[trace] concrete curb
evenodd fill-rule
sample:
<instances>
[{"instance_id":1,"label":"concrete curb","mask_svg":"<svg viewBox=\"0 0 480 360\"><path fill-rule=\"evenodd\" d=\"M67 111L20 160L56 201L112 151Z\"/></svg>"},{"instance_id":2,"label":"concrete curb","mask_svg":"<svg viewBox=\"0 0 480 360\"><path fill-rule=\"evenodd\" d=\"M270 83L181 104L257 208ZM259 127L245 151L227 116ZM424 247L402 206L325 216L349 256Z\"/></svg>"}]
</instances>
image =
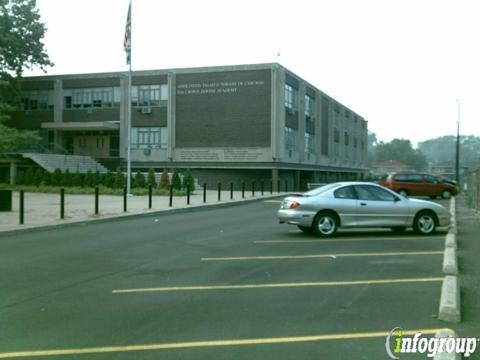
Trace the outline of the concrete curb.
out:
<instances>
[{"instance_id":1,"label":"concrete curb","mask_svg":"<svg viewBox=\"0 0 480 360\"><path fill-rule=\"evenodd\" d=\"M444 252L443 267L443 273L449 275L458 275L458 265L456 249L452 247L447 247Z\"/></svg>"},{"instance_id":2,"label":"concrete curb","mask_svg":"<svg viewBox=\"0 0 480 360\"><path fill-rule=\"evenodd\" d=\"M461 321L460 306L460 285L458 277L456 276L447 275L444 279L442 284L440 305L439 310L439 314L438 319L447 322L459 323Z\"/></svg>"},{"instance_id":3,"label":"concrete curb","mask_svg":"<svg viewBox=\"0 0 480 360\"><path fill-rule=\"evenodd\" d=\"M461 321L460 283L459 278L455 275L459 274L458 267L456 232L456 207L455 198L451 197L450 209L452 221L452 227L446 238L445 249L443 263L443 271L446 275L443 281L442 285L438 319L444 321L457 323Z\"/></svg>"},{"instance_id":4,"label":"concrete curb","mask_svg":"<svg viewBox=\"0 0 480 360\"><path fill-rule=\"evenodd\" d=\"M186 213L204 210L223 208L244 205L253 202L257 202L271 199L282 198L290 195L288 194L284 194L280 195L273 195L234 201L185 206L180 208L170 208L148 212L128 214L130 213L124 213L101 218L96 218L76 220L63 220L66 222L60 223L35 226L35 225L24 228L0 231L0 238L2 237L25 233L58 229L73 226L83 226L90 223L94 224L127 220L135 218L161 216L182 213Z\"/></svg>"},{"instance_id":5,"label":"concrete curb","mask_svg":"<svg viewBox=\"0 0 480 360\"><path fill-rule=\"evenodd\" d=\"M460 360L463 356L454 352L452 353L445 352L441 352L436 354L433 359L436 360ZM453 330L449 329L442 329L436 333L435 338L457 338L456 334Z\"/></svg>"}]
</instances>

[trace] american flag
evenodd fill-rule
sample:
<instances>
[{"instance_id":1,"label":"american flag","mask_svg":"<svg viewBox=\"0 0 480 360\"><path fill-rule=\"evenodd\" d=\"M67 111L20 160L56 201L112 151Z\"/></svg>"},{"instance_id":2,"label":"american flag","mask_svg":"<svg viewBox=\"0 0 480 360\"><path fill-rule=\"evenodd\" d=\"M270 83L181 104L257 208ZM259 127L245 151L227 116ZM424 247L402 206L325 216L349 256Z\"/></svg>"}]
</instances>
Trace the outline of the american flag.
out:
<instances>
[{"instance_id":1,"label":"american flag","mask_svg":"<svg viewBox=\"0 0 480 360\"><path fill-rule=\"evenodd\" d=\"M124 43L124 49L126 53L126 63L129 64L131 63L131 3L130 1L129 5L127 18L125 30Z\"/></svg>"}]
</instances>

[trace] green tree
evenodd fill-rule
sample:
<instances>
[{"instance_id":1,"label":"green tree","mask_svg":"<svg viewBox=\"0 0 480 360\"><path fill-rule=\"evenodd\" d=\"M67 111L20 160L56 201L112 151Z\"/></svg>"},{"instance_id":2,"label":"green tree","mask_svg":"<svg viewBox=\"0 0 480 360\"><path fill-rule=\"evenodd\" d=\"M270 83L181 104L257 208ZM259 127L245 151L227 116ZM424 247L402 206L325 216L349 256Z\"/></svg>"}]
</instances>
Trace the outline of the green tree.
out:
<instances>
[{"instance_id":1,"label":"green tree","mask_svg":"<svg viewBox=\"0 0 480 360\"><path fill-rule=\"evenodd\" d=\"M51 179L52 175L47 171L46 170L43 174L42 180L42 184L46 186L50 186L51 184Z\"/></svg>"},{"instance_id":2,"label":"green tree","mask_svg":"<svg viewBox=\"0 0 480 360\"><path fill-rule=\"evenodd\" d=\"M25 144L38 142L40 138L37 132L31 131L21 131L7 127L6 122L10 120L10 115L18 106L21 92L20 85L20 79L24 70L39 67L45 71L46 67L53 65L46 52L42 40L46 31L45 24L40 21L40 17L35 0L0 0L0 120L0 152L12 151Z\"/></svg>"},{"instance_id":3,"label":"green tree","mask_svg":"<svg viewBox=\"0 0 480 360\"><path fill-rule=\"evenodd\" d=\"M117 168L116 175L115 173L115 178L114 187L119 189L124 187L125 185L125 177L121 169L122 168Z\"/></svg>"},{"instance_id":4,"label":"green tree","mask_svg":"<svg viewBox=\"0 0 480 360\"><path fill-rule=\"evenodd\" d=\"M195 186L194 179L190 170L188 168L183 179L182 188L186 191L188 186L190 190L192 193L195 189Z\"/></svg>"},{"instance_id":5,"label":"green tree","mask_svg":"<svg viewBox=\"0 0 480 360\"><path fill-rule=\"evenodd\" d=\"M24 181L24 185L33 185L34 181L34 172L32 168L28 168L26 172L25 173L23 181Z\"/></svg>"},{"instance_id":6,"label":"green tree","mask_svg":"<svg viewBox=\"0 0 480 360\"><path fill-rule=\"evenodd\" d=\"M78 173L73 174L72 179L72 183L71 181L72 186L77 187L81 187L83 184L83 179L81 174L77 172Z\"/></svg>"},{"instance_id":7,"label":"green tree","mask_svg":"<svg viewBox=\"0 0 480 360\"><path fill-rule=\"evenodd\" d=\"M92 170L88 170L84 178L84 184L82 184L86 187L93 187L94 181L94 177L92 172L90 171Z\"/></svg>"},{"instance_id":8,"label":"green tree","mask_svg":"<svg viewBox=\"0 0 480 360\"><path fill-rule=\"evenodd\" d=\"M395 160L403 163L419 171L420 171L426 168L428 164L426 159L424 155L421 151L417 149L413 149L410 141L403 139L394 139L389 143L380 142L376 147L375 155L377 161L382 161Z\"/></svg>"},{"instance_id":9,"label":"green tree","mask_svg":"<svg viewBox=\"0 0 480 360\"><path fill-rule=\"evenodd\" d=\"M96 187L102 183L102 176L98 170L94 173L93 178L93 186Z\"/></svg>"},{"instance_id":10,"label":"green tree","mask_svg":"<svg viewBox=\"0 0 480 360\"><path fill-rule=\"evenodd\" d=\"M155 170L152 168L150 168L148 174L147 179L147 183L149 186L156 187L156 183Z\"/></svg>"},{"instance_id":11,"label":"green tree","mask_svg":"<svg viewBox=\"0 0 480 360\"><path fill-rule=\"evenodd\" d=\"M55 169L52 175L51 184L53 186L61 186L63 178L62 173L60 169Z\"/></svg>"},{"instance_id":12,"label":"green tree","mask_svg":"<svg viewBox=\"0 0 480 360\"><path fill-rule=\"evenodd\" d=\"M42 182L44 170L42 168L38 167L37 167L34 172L33 181L33 185L38 186L40 186Z\"/></svg>"},{"instance_id":13,"label":"green tree","mask_svg":"<svg viewBox=\"0 0 480 360\"><path fill-rule=\"evenodd\" d=\"M134 187L139 188L144 188L146 184L145 177L140 171L137 171L137 172L135 175L133 183Z\"/></svg>"},{"instance_id":14,"label":"green tree","mask_svg":"<svg viewBox=\"0 0 480 360\"><path fill-rule=\"evenodd\" d=\"M162 189L168 189L170 185L169 175L167 169L164 169L161 175L159 184L159 188Z\"/></svg>"},{"instance_id":15,"label":"green tree","mask_svg":"<svg viewBox=\"0 0 480 360\"><path fill-rule=\"evenodd\" d=\"M175 190L181 190L182 186L182 184L181 180L180 175L177 169L175 169L172 176L172 180L171 184Z\"/></svg>"}]
</instances>

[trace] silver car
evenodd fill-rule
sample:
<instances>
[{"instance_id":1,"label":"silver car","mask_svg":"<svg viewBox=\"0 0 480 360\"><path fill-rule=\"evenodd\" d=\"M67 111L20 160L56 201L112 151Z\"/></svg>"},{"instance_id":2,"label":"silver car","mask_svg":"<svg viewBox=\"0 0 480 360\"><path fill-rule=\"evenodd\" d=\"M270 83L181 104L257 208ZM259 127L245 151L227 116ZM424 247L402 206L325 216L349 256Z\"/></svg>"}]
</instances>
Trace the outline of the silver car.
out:
<instances>
[{"instance_id":1,"label":"silver car","mask_svg":"<svg viewBox=\"0 0 480 360\"><path fill-rule=\"evenodd\" d=\"M312 232L319 236L325 237L334 235L338 228L385 227L399 232L403 231L408 227L412 227L419 234L428 235L434 233L437 227L444 227L450 225L450 215L448 210L442 205L429 201L404 197L386 188L374 183L358 182L340 182L328 184L300 195L291 196L284 199L278 212L279 223L286 223L296 225L304 232Z\"/></svg>"}]
</instances>

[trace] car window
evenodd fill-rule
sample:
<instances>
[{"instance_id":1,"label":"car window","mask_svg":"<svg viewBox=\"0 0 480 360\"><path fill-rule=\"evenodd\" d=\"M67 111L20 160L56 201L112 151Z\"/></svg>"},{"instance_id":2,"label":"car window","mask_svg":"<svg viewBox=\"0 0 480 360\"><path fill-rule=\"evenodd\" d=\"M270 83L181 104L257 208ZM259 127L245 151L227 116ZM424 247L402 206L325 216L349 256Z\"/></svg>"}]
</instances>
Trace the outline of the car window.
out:
<instances>
[{"instance_id":1,"label":"car window","mask_svg":"<svg viewBox=\"0 0 480 360\"><path fill-rule=\"evenodd\" d=\"M341 184L335 183L331 183L311 190L303 194L305 196L315 196L327 191L333 188L341 186Z\"/></svg>"},{"instance_id":2,"label":"car window","mask_svg":"<svg viewBox=\"0 0 480 360\"><path fill-rule=\"evenodd\" d=\"M410 182L417 183L421 183L422 181L422 176L418 174L411 174L409 175L408 176L408 181Z\"/></svg>"},{"instance_id":3,"label":"car window","mask_svg":"<svg viewBox=\"0 0 480 360\"><path fill-rule=\"evenodd\" d=\"M429 175L425 175L424 178L427 183L436 184L439 182L437 178L433 176Z\"/></svg>"},{"instance_id":4,"label":"car window","mask_svg":"<svg viewBox=\"0 0 480 360\"><path fill-rule=\"evenodd\" d=\"M335 198L346 199L356 199L356 194L354 189L353 186L347 186L339 189L334 192L334 196Z\"/></svg>"},{"instance_id":5,"label":"car window","mask_svg":"<svg viewBox=\"0 0 480 360\"><path fill-rule=\"evenodd\" d=\"M407 176L406 174L399 174L395 176L395 181L399 182L403 182L408 181Z\"/></svg>"},{"instance_id":6,"label":"car window","mask_svg":"<svg viewBox=\"0 0 480 360\"><path fill-rule=\"evenodd\" d=\"M395 195L386 190L379 187L366 185L360 185L355 187L357 193L358 199L363 200L386 201L395 201Z\"/></svg>"}]
</instances>

